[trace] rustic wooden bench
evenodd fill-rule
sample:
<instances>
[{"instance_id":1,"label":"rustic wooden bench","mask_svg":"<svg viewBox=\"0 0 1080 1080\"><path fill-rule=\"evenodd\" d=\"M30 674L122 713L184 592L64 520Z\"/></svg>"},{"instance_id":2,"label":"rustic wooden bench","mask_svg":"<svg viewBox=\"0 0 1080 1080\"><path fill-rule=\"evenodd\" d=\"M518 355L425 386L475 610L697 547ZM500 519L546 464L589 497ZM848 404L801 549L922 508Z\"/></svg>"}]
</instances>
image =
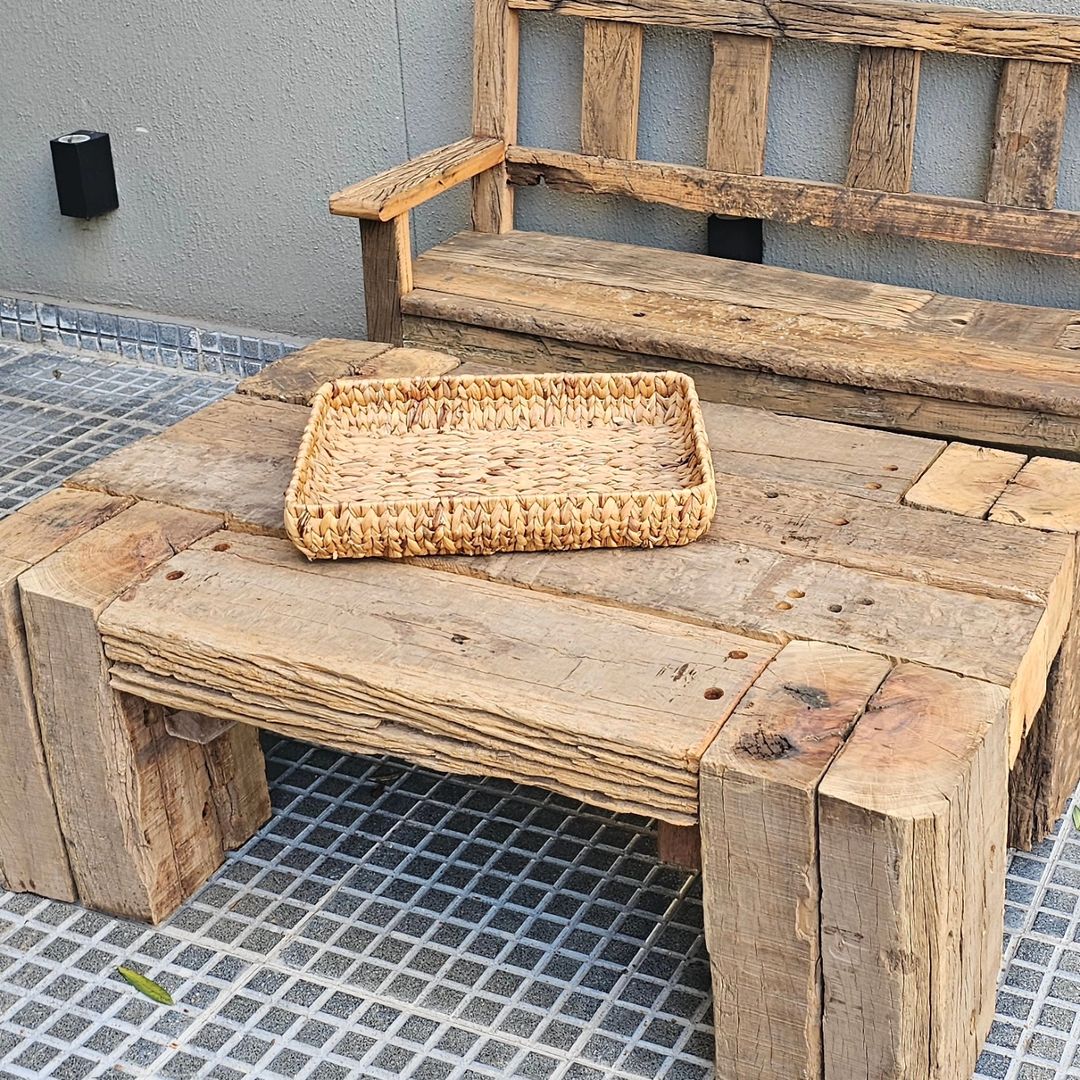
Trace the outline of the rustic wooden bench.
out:
<instances>
[{"instance_id":1,"label":"rustic wooden bench","mask_svg":"<svg viewBox=\"0 0 1080 1080\"><path fill-rule=\"evenodd\" d=\"M159 921L184 900L270 813L256 727L353 752L386 752L452 772L509 776L592 804L656 818L663 852L700 856L713 976L719 1076L967 1080L990 1019L1000 954L1007 829L1022 843L1037 837L1080 772L1076 531L1080 464L719 404L705 404L721 507L707 539L681 549L308 564L282 536L282 498L314 388L329 377L490 370L442 355L367 343L321 342L247 380L236 394L98 463L0 525L0 708L7 752L0 760L0 883L138 918Z\"/></svg>"},{"instance_id":2,"label":"rustic wooden bench","mask_svg":"<svg viewBox=\"0 0 1080 1080\"><path fill-rule=\"evenodd\" d=\"M616 195L698 212L984 246L1072 258L1080 257L1080 213L1054 208L1070 66L1080 59L1080 17L1002 12L880 0L744 0L476 0L473 136L333 195L331 212L360 219L369 338L446 349L466 358L506 357L531 370L678 367L693 374L704 398L853 423L1075 457L1080 424L1080 312L994 303L687 254L570 237L513 231L515 187L543 183L563 191ZM772 44L785 38L856 46L860 49L847 174L842 184L763 175ZM911 192L914 131L923 51L990 57L1003 61L984 201ZM714 51L705 167L637 160L638 101L646 27L687 27L712 35ZM522 10L585 20L580 152L517 145L518 21ZM408 211L446 188L473 179L472 228L412 261Z\"/></svg>"}]
</instances>

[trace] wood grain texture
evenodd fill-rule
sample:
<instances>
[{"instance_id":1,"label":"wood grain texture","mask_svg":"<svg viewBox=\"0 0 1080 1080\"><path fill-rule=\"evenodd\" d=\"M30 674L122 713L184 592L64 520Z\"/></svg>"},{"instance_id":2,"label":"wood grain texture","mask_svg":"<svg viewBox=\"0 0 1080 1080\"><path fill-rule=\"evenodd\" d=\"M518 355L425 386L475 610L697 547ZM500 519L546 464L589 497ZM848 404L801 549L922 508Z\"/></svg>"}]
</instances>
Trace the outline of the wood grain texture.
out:
<instances>
[{"instance_id":1,"label":"wood grain texture","mask_svg":"<svg viewBox=\"0 0 1080 1080\"><path fill-rule=\"evenodd\" d=\"M203 811L213 803L202 748L167 736L160 707L112 692L95 620L103 608L147 572L187 543L214 530L218 523L212 517L140 503L71 543L20 576L19 584L42 735L59 817L81 903L93 909L155 922L168 914L219 866L223 849L216 816Z\"/></svg>"},{"instance_id":2,"label":"wood grain texture","mask_svg":"<svg viewBox=\"0 0 1080 1080\"><path fill-rule=\"evenodd\" d=\"M704 400L888 431L1000 444L1031 453L1053 452L1076 456L1080 440L1080 417L1055 416L1037 409L996 406L793 376L672 359L662 345L653 353L638 353L626 348L596 345L574 339L575 329L561 337L499 329L467 321L472 317L451 297L431 293L415 309L434 312L433 317L405 314L404 331L408 344L447 350L474 366L474 374L485 370L554 371L610 371L679 370L694 378L698 394Z\"/></svg>"},{"instance_id":3,"label":"wood grain texture","mask_svg":"<svg viewBox=\"0 0 1080 1080\"><path fill-rule=\"evenodd\" d=\"M1034 457L1013 478L990 510L991 520L1034 528L1064 532L1080 532L1080 464L1051 458Z\"/></svg>"},{"instance_id":4,"label":"wood grain texture","mask_svg":"<svg viewBox=\"0 0 1080 1080\"><path fill-rule=\"evenodd\" d=\"M42 744L17 580L21 573L129 506L129 501L94 493L59 490L46 495L0 521L0 730L3 734L4 752L0 757L0 888L33 892L54 899L72 901L78 897L55 807L53 788Z\"/></svg>"},{"instance_id":5,"label":"wood grain texture","mask_svg":"<svg viewBox=\"0 0 1080 1080\"><path fill-rule=\"evenodd\" d=\"M771 176L748 176L714 172L692 166L596 158L555 150L513 146L506 151L511 182L518 185L546 184L559 189L583 193L621 195L652 203L709 214L725 214L852 231L906 236L1076 258L1080 258L1080 213L1063 210L1037 210L995 205L967 199L900 192L886 193L821 182Z\"/></svg>"},{"instance_id":6,"label":"wood grain texture","mask_svg":"<svg viewBox=\"0 0 1080 1080\"><path fill-rule=\"evenodd\" d=\"M825 1075L854 1080L957 1078L970 1075L993 1015L995 985L1000 964L1007 813L1006 693L997 687L911 664L901 664L887 679L826 774L819 791Z\"/></svg>"},{"instance_id":7,"label":"wood grain texture","mask_svg":"<svg viewBox=\"0 0 1080 1080\"><path fill-rule=\"evenodd\" d=\"M1009 812L1009 846L1027 850L1042 842L1052 831L1080 781L1080 605L1079 601L1048 678L1046 698L1027 735L1010 777Z\"/></svg>"},{"instance_id":8,"label":"wood grain texture","mask_svg":"<svg viewBox=\"0 0 1080 1080\"><path fill-rule=\"evenodd\" d=\"M369 340L402 345L401 319L401 299L412 289L412 257L408 213L387 222L360 219L363 265L365 307Z\"/></svg>"},{"instance_id":9,"label":"wood grain texture","mask_svg":"<svg viewBox=\"0 0 1080 1080\"><path fill-rule=\"evenodd\" d=\"M1008 205L1048 209L1055 205L1066 108L1069 67L1062 64L1009 60L1003 66L999 87L986 202Z\"/></svg>"},{"instance_id":10,"label":"wood grain texture","mask_svg":"<svg viewBox=\"0 0 1080 1080\"><path fill-rule=\"evenodd\" d=\"M237 393L299 405L309 405L314 394L325 383L342 377L389 378L446 374L458 365L457 359L446 354L414 349L392 349L388 344L344 339L321 339L263 368L260 372L241 381L237 387Z\"/></svg>"},{"instance_id":11,"label":"wood grain texture","mask_svg":"<svg viewBox=\"0 0 1080 1080\"><path fill-rule=\"evenodd\" d=\"M1021 454L963 443L951 443L905 495L904 502L909 506L978 518L985 517L1008 483L1028 460Z\"/></svg>"},{"instance_id":12,"label":"wood grain texture","mask_svg":"<svg viewBox=\"0 0 1080 1080\"><path fill-rule=\"evenodd\" d=\"M717 1060L724 1076L724 1063L738 1063L738 1074L773 1080L821 1078L822 993L816 789L833 759L892 666L888 659L818 642L794 642L786 646L748 692L702 759L700 787L705 931L712 965Z\"/></svg>"},{"instance_id":13,"label":"wood grain texture","mask_svg":"<svg viewBox=\"0 0 1080 1080\"><path fill-rule=\"evenodd\" d=\"M655 291L644 296L609 281L589 282L576 275L563 279L505 268L490 270L426 256L416 264L416 290L402 302L405 313L572 341L617 350L696 363L729 366L874 390L888 390L931 398L1080 417L1080 363L1074 353L1053 349L1020 349L934 334L904 333L810 315L788 315L749 305L721 305L693 297Z\"/></svg>"},{"instance_id":14,"label":"wood grain texture","mask_svg":"<svg viewBox=\"0 0 1080 1080\"><path fill-rule=\"evenodd\" d=\"M701 835L699 826L682 826L672 825L666 822L659 822L657 826L657 845L659 858L667 864L694 871L701 869Z\"/></svg>"},{"instance_id":15,"label":"wood grain texture","mask_svg":"<svg viewBox=\"0 0 1080 1080\"><path fill-rule=\"evenodd\" d=\"M148 437L105 458L72 477L68 484L79 488L125 495L221 516L231 527L284 535L283 500L309 410L305 407L240 395L221 400L152 437ZM221 461L229 461L229 469L221 469Z\"/></svg>"},{"instance_id":16,"label":"wood grain texture","mask_svg":"<svg viewBox=\"0 0 1080 1080\"><path fill-rule=\"evenodd\" d=\"M517 137L519 45L519 15L503 0L476 0L474 11L473 122L474 136L496 138L509 147ZM513 228L514 194L509 184L505 164L500 164L473 178L472 217L473 228L482 232L501 233Z\"/></svg>"},{"instance_id":17,"label":"wood grain texture","mask_svg":"<svg viewBox=\"0 0 1080 1080\"><path fill-rule=\"evenodd\" d=\"M707 168L721 172L760 175L764 170L768 98L771 70L772 38L715 33L713 37L713 55L711 72L706 160Z\"/></svg>"},{"instance_id":18,"label":"wood grain texture","mask_svg":"<svg viewBox=\"0 0 1080 1080\"><path fill-rule=\"evenodd\" d=\"M248 716L251 722L350 751L385 751L461 773L482 771L548 787L599 805L653 815L679 825L697 820L697 760L743 693L777 649L719 631L570 598L560 601L504 586L377 560L310 565L286 542L227 533L226 552L217 536L179 555L99 619L116 686L171 706L229 719Z\"/></svg>"},{"instance_id":19,"label":"wood grain texture","mask_svg":"<svg viewBox=\"0 0 1080 1080\"><path fill-rule=\"evenodd\" d=\"M848 187L893 192L910 192L911 185L915 129L921 62L921 54L910 49L863 47L859 58L846 183Z\"/></svg>"},{"instance_id":20,"label":"wood grain texture","mask_svg":"<svg viewBox=\"0 0 1080 1080\"><path fill-rule=\"evenodd\" d=\"M637 156L639 104L644 30L640 25L614 23L609 21L585 20L581 121L581 145L583 153L605 157L633 159Z\"/></svg>"},{"instance_id":21,"label":"wood grain texture","mask_svg":"<svg viewBox=\"0 0 1080 1080\"><path fill-rule=\"evenodd\" d=\"M404 164L352 185L332 195L329 204L331 214L387 222L449 189L501 163L505 155L505 144L499 139L473 136L425 153Z\"/></svg>"},{"instance_id":22,"label":"wood grain texture","mask_svg":"<svg viewBox=\"0 0 1080 1080\"><path fill-rule=\"evenodd\" d=\"M936 4L913 5L902 0L507 0L514 10L554 11L562 15L763 36L867 46L907 48L939 52L1072 63L1080 61L1080 19L1072 16L1015 11L996 12L978 8Z\"/></svg>"}]
</instances>

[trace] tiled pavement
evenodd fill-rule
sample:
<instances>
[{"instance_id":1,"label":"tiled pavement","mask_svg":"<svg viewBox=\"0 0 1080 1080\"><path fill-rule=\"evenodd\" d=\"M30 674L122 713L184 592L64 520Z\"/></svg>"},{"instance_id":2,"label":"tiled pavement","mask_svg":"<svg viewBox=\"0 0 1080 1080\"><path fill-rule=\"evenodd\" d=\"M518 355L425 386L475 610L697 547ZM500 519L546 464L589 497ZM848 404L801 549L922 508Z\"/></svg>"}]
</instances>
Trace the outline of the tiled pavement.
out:
<instances>
[{"instance_id":1,"label":"tiled pavement","mask_svg":"<svg viewBox=\"0 0 1080 1080\"><path fill-rule=\"evenodd\" d=\"M362 1078L366 1080L469 1080L521 1077L561 1080L705 1080L714 1076L708 975L698 878L659 864L649 822L584 806L510 783L449 777L380 758L347 757L287 741L267 743L275 815L270 823L164 926L153 929L25 895L0 894L0 1078L108 1076ZM0 340L0 513L14 508L106 451L169 423L230 389L211 348L222 338L207 336L207 362L162 366L167 331L150 326L155 352L135 367L123 349L97 348L112 356L81 356L37 339L15 344L0 317L8 342ZM1014 856L1009 875L1004 967L996 1021L976 1075L1023 1080L1080 1075L1080 837L1067 820L1037 852ZM177 1007L163 1008L138 995L114 973L121 962L143 970L172 991ZM233 377L281 348L255 341Z\"/></svg>"}]
</instances>

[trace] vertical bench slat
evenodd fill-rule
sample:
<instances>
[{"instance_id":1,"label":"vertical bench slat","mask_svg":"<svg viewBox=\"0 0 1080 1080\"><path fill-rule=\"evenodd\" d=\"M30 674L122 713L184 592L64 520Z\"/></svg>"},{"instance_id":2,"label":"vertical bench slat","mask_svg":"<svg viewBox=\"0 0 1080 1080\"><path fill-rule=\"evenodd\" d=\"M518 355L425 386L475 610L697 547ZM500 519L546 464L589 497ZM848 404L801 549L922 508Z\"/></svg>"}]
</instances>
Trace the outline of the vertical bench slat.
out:
<instances>
[{"instance_id":1,"label":"vertical bench slat","mask_svg":"<svg viewBox=\"0 0 1080 1080\"><path fill-rule=\"evenodd\" d=\"M1069 66L1062 64L1008 59L1004 65L1000 81L986 202L1050 210L1055 203L1064 126Z\"/></svg>"},{"instance_id":2,"label":"vertical bench slat","mask_svg":"<svg viewBox=\"0 0 1080 1080\"><path fill-rule=\"evenodd\" d=\"M909 192L911 188L914 137L921 62L921 54L910 49L863 47L859 59L846 186L894 192Z\"/></svg>"},{"instance_id":3,"label":"vertical bench slat","mask_svg":"<svg viewBox=\"0 0 1080 1080\"><path fill-rule=\"evenodd\" d=\"M473 119L473 134L498 138L508 145L516 141L518 101L519 14L509 8L506 0L476 0L475 13ZM504 233L513 229L513 191L508 182L505 165L500 165L473 178L472 228L482 232Z\"/></svg>"},{"instance_id":4,"label":"vertical bench slat","mask_svg":"<svg viewBox=\"0 0 1080 1080\"><path fill-rule=\"evenodd\" d=\"M581 147L584 154L633 160L637 156L638 122L644 28L638 24L589 19L585 21L581 122Z\"/></svg>"},{"instance_id":5,"label":"vertical bench slat","mask_svg":"<svg viewBox=\"0 0 1080 1080\"><path fill-rule=\"evenodd\" d=\"M767 106L771 68L772 38L716 33L713 37L713 58L710 87L710 100L706 164L708 168L722 172L761 175L764 170L767 118Z\"/></svg>"}]
</instances>

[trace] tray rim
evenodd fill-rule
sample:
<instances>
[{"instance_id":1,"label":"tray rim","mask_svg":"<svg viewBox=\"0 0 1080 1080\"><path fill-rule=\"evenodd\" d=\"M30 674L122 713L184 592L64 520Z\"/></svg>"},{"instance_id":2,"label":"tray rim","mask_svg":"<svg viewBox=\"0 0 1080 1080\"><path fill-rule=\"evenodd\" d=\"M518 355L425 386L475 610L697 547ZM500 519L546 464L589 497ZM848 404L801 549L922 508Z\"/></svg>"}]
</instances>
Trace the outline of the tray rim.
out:
<instances>
[{"instance_id":1,"label":"tray rim","mask_svg":"<svg viewBox=\"0 0 1080 1080\"><path fill-rule=\"evenodd\" d=\"M648 498L681 501L704 496L715 487L715 474L700 402L693 379L681 371L596 372L506 373L502 375L480 375L472 374L387 378L342 377L324 383L313 397L309 417L298 450L291 478L285 494L285 507L315 515L330 509L337 518L347 509L362 513L373 508L393 506L414 509L419 512L440 507L453 507L459 500L488 511L509 503L545 505L568 499L578 500L589 494L622 500ZM407 383L419 386L446 383L472 384L511 380L526 383L549 381L569 382L599 377L624 379L641 378L663 378L679 384L692 420L694 450L700 464L703 479L700 483L677 488L621 489L601 494L584 487L546 494L515 493L498 495L441 494L419 499L365 499L309 502L297 496L301 471L309 456L322 421L338 388L377 384L392 387Z\"/></svg>"}]
</instances>

